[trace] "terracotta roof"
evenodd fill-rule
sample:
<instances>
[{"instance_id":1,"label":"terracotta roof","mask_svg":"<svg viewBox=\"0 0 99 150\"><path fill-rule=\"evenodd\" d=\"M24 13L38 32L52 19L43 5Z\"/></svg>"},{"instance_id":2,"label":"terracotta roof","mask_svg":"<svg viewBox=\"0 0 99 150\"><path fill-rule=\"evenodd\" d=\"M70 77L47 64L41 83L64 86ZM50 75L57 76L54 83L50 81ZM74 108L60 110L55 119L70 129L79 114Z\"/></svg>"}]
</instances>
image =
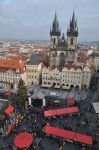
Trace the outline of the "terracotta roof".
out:
<instances>
[{"instance_id":1,"label":"terracotta roof","mask_svg":"<svg viewBox=\"0 0 99 150\"><path fill-rule=\"evenodd\" d=\"M27 62L27 61L29 58L30 57L18 56L17 55L15 56L10 55L6 56L7 59L18 60L22 60L23 62Z\"/></svg>"},{"instance_id":2,"label":"terracotta roof","mask_svg":"<svg viewBox=\"0 0 99 150\"><path fill-rule=\"evenodd\" d=\"M18 70L23 71L25 66L25 64L24 63L17 60L13 60L9 59L11 60L8 59L4 60L6 59L2 60L4 59L0 59L0 68L3 69L20 69Z\"/></svg>"},{"instance_id":3,"label":"terracotta roof","mask_svg":"<svg viewBox=\"0 0 99 150\"><path fill-rule=\"evenodd\" d=\"M83 62L82 63L86 61L88 58L87 53L85 53L82 51L80 52L79 53L77 57L77 61L79 62Z\"/></svg>"},{"instance_id":4,"label":"terracotta roof","mask_svg":"<svg viewBox=\"0 0 99 150\"><path fill-rule=\"evenodd\" d=\"M74 64L67 64L64 68L66 67L68 70L72 69L72 68L76 70L78 69L82 69L83 68Z\"/></svg>"}]
</instances>

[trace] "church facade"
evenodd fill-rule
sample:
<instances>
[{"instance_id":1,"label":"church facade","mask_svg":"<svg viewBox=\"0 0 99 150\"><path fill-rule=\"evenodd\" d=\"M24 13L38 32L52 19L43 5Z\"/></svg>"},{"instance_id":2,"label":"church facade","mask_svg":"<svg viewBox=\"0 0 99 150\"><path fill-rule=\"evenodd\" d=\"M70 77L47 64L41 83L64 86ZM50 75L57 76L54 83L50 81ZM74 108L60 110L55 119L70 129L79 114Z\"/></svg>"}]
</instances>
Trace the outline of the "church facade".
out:
<instances>
[{"instance_id":1,"label":"church facade","mask_svg":"<svg viewBox=\"0 0 99 150\"><path fill-rule=\"evenodd\" d=\"M70 64L74 62L75 53L77 48L77 41L78 33L77 20L75 19L75 15L73 11L73 15L70 21L70 24L68 29L67 30L67 40L64 35L64 33L61 37L61 33L58 20L57 17L56 13L55 16L55 17L53 21L52 28L50 30L50 45L51 45L49 57L49 66L52 67L62 68L63 67L68 63L70 63Z\"/></svg>"}]
</instances>

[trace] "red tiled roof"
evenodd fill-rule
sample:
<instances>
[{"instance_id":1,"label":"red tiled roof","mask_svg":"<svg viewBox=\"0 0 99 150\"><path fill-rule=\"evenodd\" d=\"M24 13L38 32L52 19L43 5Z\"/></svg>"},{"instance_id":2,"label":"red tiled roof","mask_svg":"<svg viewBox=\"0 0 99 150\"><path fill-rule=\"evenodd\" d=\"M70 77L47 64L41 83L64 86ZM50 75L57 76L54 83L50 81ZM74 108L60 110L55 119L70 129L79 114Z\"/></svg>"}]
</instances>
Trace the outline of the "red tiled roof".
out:
<instances>
[{"instance_id":1,"label":"red tiled roof","mask_svg":"<svg viewBox=\"0 0 99 150\"><path fill-rule=\"evenodd\" d=\"M74 64L67 64L65 67L69 70L73 68L73 69L78 70L76 69L81 69L81 67Z\"/></svg>"},{"instance_id":2,"label":"red tiled roof","mask_svg":"<svg viewBox=\"0 0 99 150\"><path fill-rule=\"evenodd\" d=\"M13 60L9 59L11 60L7 59L0 59L0 68L3 69L1 68L12 69L18 69L22 71L24 70L25 64L24 63L17 60Z\"/></svg>"},{"instance_id":3,"label":"red tiled roof","mask_svg":"<svg viewBox=\"0 0 99 150\"><path fill-rule=\"evenodd\" d=\"M88 58L87 53L84 52L84 51L80 51L82 52L79 52L77 57L77 61L80 62L84 63Z\"/></svg>"}]
</instances>

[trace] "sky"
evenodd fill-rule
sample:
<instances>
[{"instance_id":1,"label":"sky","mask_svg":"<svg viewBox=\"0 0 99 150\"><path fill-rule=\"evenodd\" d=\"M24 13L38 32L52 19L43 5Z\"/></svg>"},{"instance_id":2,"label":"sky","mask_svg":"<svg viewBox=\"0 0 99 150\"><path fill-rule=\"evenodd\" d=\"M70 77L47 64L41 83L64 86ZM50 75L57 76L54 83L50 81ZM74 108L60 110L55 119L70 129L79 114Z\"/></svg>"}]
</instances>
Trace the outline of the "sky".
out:
<instances>
[{"instance_id":1,"label":"sky","mask_svg":"<svg viewBox=\"0 0 99 150\"><path fill-rule=\"evenodd\" d=\"M67 28L69 24L70 20L72 16L73 10L75 11L75 15L77 19L78 24L79 34L78 40L81 41L98 41L99 39L99 0L0 0L0 39L12 39L33 40L49 40L50 38L50 27L51 27L55 12L57 13L58 18L60 26L62 33L66 34Z\"/></svg>"}]
</instances>

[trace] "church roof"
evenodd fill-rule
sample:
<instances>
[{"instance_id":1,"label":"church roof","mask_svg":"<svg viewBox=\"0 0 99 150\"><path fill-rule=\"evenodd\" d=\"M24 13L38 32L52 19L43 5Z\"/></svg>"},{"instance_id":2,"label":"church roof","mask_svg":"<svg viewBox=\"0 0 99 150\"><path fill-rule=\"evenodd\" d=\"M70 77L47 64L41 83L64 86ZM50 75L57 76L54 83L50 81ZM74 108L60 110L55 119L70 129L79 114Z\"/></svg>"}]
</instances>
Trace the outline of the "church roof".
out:
<instances>
[{"instance_id":1,"label":"church roof","mask_svg":"<svg viewBox=\"0 0 99 150\"><path fill-rule=\"evenodd\" d=\"M42 53L34 53L36 54L32 54L30 60L27 64L28 65L39 65L40 63L38 59L38 58L42 56Z\"/></svg>"}]
</instances>

